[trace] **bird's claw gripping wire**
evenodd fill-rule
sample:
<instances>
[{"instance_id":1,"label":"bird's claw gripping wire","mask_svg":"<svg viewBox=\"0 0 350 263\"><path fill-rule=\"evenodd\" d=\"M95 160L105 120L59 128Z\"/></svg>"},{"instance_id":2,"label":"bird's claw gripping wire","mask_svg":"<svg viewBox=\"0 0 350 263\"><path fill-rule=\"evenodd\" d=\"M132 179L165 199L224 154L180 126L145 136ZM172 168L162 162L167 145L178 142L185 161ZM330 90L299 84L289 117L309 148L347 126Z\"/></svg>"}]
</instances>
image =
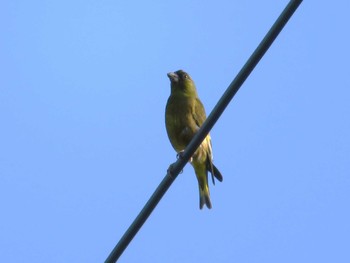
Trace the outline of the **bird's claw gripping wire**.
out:
<instances>
[{"instance_id":1,"label":"bird's claw gripping wire","mask_svg":"<svg viewBox=\"0 0 350 263\"><path fill-rule=\"evenodd\" d=\"M175 163L174 163L170 165L167 170L167 173L171 175L173 174L173 170ZM182 158L183 158L183 154L184 150L183 150L179 152L176 156L177 159ZM189 161L191 163L193 158L191 157ZM179 173L179 174L183 173L183 168Z\"/></svg>"},{"instance_id":2,"label":"bird's claw gripping wire","mask_svg":"<svg viewBox=\"0 0 350 263\"><path fill-rule=\"evenodd\" d=\"M183 150L179 152L178 152L176 156L178 158L176 159L183 158L183 156L184 150ZM189 160L189 161L191 164L193 160L192 156Z\"/></svg>"}]
</instances>

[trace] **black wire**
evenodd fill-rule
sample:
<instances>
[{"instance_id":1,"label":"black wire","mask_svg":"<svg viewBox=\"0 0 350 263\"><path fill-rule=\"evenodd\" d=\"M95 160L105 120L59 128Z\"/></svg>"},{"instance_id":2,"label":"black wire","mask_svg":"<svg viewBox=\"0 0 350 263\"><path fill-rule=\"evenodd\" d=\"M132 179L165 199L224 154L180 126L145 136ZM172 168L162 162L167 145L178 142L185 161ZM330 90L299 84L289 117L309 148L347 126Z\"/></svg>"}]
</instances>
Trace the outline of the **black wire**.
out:
<instances>
[{"instance_id":1,"label":"black wire","mask_svg":"<svg viewBox=\"0 0 350 263\"><path fill-rule=\"evenodd\" d=\"M182 155L175 163L170 166L166 175L148 201L112 251L104 263L111 263L116 262L147 219L153 210L181 171L217 121L225 109L239 89L261 59L288 21L301 3L303 0L291 0L285 8L254 52L231 83L199 130L186 148Z\"/></svg>"}]
</instances>

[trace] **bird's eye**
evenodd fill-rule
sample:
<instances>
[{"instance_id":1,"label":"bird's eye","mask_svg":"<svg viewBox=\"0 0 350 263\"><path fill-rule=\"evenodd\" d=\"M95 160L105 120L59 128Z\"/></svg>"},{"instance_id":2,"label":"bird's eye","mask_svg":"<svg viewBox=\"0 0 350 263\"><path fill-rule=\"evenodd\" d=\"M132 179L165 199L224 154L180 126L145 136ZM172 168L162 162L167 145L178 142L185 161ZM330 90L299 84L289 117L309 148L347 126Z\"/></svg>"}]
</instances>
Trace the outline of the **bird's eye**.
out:
<instances>
[{"instance_id":1,"label":"bird's eye","mask_svg":"<svg viewBox=\"0 0 350 263\"><path fill-rule=\"evenodd\" d=\"M184 79L188 79L188 75L186 74L183 75Z\"/></svg>"}]
</instances>

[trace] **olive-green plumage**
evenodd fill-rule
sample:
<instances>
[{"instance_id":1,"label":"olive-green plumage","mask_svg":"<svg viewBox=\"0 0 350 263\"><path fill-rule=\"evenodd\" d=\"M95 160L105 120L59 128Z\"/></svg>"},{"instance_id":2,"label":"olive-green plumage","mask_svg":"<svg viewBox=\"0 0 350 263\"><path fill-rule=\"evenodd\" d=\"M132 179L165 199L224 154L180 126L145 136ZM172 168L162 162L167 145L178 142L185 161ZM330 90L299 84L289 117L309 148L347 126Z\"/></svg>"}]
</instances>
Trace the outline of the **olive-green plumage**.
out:
<instances>
[{"instance_id":1,"label":"olive-green plumage","mask_svg":"<svg viewBox=\"0 0 350 263\"><path fill-rule=\"evenodd\" d=\"M165 116L166 128L170 142L177 153L182 152L189 143L195 134L206 119L205 111L203 105L198 97L195 85L190 76L186 72L179 70L168 74L168 76L171 82L171 93L167 103ZM210 197L208 182L208 170L212 175L212 179L214 184L214 177L218 179L221 183L223 179L222 175L212 162L213 160L211 141L209 133L205 139L192 157L191 163L194 168L199 185L200 199L200 209L202 209L205 204L208 208L212 208Z\"/></svg>"}]
</instances>

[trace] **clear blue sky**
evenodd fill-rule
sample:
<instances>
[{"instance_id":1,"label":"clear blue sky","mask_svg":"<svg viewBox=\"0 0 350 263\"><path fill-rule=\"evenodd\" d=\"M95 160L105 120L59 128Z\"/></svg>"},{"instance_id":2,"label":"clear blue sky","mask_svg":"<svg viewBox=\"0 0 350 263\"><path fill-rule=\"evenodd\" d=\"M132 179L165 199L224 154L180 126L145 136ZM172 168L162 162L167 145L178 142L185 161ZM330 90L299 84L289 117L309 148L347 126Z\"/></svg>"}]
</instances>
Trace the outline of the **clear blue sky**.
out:
<instances>
[{"instance_id":1,"label":"clear blue sky","mask_svg":"<svg viewBox=\"0 0 350 263\"><path fill-rule=\"evenodd\" d=\"M164 110L170 87L166 72L181 69L188 71L196 83L200 97L209 113L232 80L285 6L289 1L104 1L11 1L0 2L0 209L0 262L103 262L165 175L167 168L176 158L165 131ZM338 262L350 262L350 161L349 0L332 2L326 1L304 1L278 38L236 96L212 131L214 161L224 175L224 181L211 187L212 210L198 208L198 188L192 167L187 165L121 258L119 262Z\"/></svg>"}]
</instances>

